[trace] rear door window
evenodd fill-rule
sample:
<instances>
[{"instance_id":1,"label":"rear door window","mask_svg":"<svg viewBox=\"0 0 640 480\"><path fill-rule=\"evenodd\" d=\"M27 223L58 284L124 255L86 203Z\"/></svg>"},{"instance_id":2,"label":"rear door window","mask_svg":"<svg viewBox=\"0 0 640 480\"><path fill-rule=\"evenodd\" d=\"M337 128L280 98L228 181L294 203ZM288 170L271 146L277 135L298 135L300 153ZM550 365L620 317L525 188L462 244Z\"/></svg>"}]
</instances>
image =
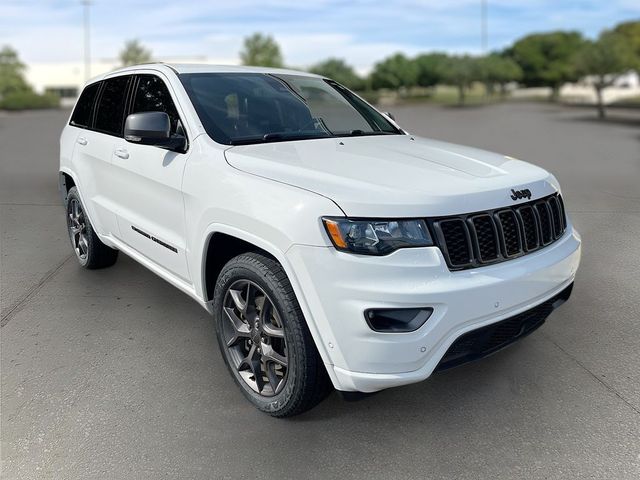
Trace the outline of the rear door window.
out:
<instances>
[{"instance_id":1,"label":"rear door window","mask_svg":"<svg viewBox=\"0 0 640 480\"><path fill-rule=\"evenodd\" d=\"M95 130L117 136L122 136L123 132L125 105L126 106L127 89L131 76L120 76L105 80L97 109L95 121Z\"/></svg>"},{"instance_id":2,"label":"rear door window","mask_svg":"<svg viewBox=\"0 0 640 480\"><path fill-rule=\"evenodd\" d=\"M86 87L83 91L77 103L71 118L70 123L71 125L85 128L91 127L92 117L94 102L100 86L99 81Z\"/></svg>"}]
</instances>

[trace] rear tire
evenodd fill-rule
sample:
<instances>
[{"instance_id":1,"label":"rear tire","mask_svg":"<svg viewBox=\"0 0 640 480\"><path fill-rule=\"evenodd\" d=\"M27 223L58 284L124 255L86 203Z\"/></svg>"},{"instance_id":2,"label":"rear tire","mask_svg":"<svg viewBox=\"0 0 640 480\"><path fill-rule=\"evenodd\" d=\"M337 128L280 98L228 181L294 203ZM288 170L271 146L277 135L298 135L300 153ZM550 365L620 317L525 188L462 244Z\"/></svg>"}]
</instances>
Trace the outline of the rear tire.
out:
<instances>
[{"instance_id":1,"label":"rear tire","mask_svg":"<svg viewBox=\"0 0 640 480\"><path fill-rule=\"evenodd\" d=\"M68 231L72 247L81 266L88 269L97 269L112 266L116 261L118 257L118 250L113 249L101 242L94 230L87 216L76 187L74 186L68 191L66 202L66 214Z\"/></svg>"},{"instance_id":2,"label":"rear tire","mask_svg":"<svg viewBox=\"0 0 640 480\"><path fill-rule=\"evenodd\" d=\"M318 353L290 283L280 264L272 258L256 252L241 254L232 259L223 267L215 287L213 303L218 342L225 362L232 376L247 399L260 410L276 417L287 417L299 414L315 406L327 396L332 387L324 365Z\"/></svg>"}]
</instances>

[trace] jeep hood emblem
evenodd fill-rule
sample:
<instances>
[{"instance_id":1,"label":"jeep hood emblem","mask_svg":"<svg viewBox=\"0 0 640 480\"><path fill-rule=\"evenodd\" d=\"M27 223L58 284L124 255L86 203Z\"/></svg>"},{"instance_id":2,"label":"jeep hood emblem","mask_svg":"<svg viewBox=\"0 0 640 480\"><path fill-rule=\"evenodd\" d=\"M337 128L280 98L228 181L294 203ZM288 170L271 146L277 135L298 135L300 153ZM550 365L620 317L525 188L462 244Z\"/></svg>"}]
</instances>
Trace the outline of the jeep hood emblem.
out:
<instances>
[{"instance_id":1,"label":"jeep hood emblem","mask_svg":"<svg viewBox=\"0 0 640 480\"><path fill-rule=\"evenodd\" d=\"M524 198L530 199L532 195L531 191L529 189L517 190L511 189L511 197L514 201L517 200Z\"/></svg>"}]
</instances>

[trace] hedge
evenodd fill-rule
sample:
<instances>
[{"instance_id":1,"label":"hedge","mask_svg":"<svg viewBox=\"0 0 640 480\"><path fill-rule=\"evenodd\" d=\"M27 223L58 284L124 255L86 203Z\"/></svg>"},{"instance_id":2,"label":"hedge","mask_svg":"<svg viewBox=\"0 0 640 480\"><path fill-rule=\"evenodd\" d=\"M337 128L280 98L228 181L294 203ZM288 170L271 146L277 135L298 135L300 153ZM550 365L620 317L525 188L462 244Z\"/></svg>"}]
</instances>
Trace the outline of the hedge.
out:
<instances>
[{"instance_id":1,"label":"hedge","mask_svg":"<svg viewBox=\"0 0 640 480\"><path fill-rule=\"evenodd\" d=\"M46 94L42 95L29 91L24 91L22 92L14 92L6 95L4 98L0 99L0 109L13 110L37 109L54 108L59 107L59 97L54 94Z\"/></svg>"}]
</instances>

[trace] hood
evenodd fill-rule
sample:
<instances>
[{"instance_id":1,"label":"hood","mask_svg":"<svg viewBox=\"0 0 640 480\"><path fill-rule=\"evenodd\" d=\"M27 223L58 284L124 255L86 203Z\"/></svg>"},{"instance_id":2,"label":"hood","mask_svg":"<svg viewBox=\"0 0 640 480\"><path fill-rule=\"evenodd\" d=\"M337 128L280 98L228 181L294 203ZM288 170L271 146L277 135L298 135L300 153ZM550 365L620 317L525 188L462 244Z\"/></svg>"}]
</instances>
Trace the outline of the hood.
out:
<instances>
[{"instance_id":1,"label":"hood","mask_svg":"<svg viewBox=\"0 0 640 480\"><path fill-rule=\"evenodd\" d=\"M318 139L249 145L232 147L225 152L228 163L239 170L318 193L333 200L350 217L395 217L438 216L465 213L511 205L528 199L513 200L511 190L527 189L532 193L531 200L553 193L559 188L552 175L539 167L505 156L473 148L407 135L392 135Z\"/></svg>"}]
</instances>

